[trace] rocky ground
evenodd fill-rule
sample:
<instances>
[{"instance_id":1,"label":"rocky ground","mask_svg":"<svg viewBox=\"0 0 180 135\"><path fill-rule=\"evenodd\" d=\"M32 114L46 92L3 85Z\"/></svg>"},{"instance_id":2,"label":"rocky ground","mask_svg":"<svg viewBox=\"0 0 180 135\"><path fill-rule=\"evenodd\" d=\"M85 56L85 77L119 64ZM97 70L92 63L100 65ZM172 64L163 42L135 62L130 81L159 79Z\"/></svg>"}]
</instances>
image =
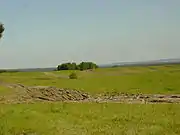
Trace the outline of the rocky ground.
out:
<instances>
[{"instance_id":1,"label":"rocky ground","mask_svg":"<svg viewBox=\"0 0 180 135\"><path fill-rule=\"evenodd\" d=\"M11 84L1 83L1 85L11 88L14 91L10 94L0 96L0 103L11 103L9 104L16 103L24 103L43 102L107 102L128 103L144 103L142 104L149 103L180 103L180 95L175 94L173 95L153 94L137 94L117 93L118 92L110 93L106 93L94 95L91 95L82 91L73 89L65 89L48 86L25 86L21 84Z\"/></svg>"}]
</instances>

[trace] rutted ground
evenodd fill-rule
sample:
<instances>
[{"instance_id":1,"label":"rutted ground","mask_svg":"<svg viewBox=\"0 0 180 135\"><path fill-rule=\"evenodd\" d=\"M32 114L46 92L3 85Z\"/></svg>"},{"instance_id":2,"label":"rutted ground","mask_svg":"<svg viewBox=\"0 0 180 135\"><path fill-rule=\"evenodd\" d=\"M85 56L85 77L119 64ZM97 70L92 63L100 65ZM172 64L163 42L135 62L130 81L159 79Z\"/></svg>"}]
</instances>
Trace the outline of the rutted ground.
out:
<instances>
[{"instance_id":1,"label":"rutted ground","mask_svg":"<svg viewBox=\"0 0 180 135\"><path fill-rule=\"evenodd\" d=\"M107 102L128 103L180 103L180 94L169 95L157 94L137 94L117 93L118 92L110 93L103 93L95 95L92 95L88 93L79 90L71 89L66 89L49 86L27 86L20 84L13 84L1 83L1 85L5 86L12 89L13 90L12 94L8 94L6 95L0 96L0 103L23 103L23 102L27 103L38 102L36 101L45 102Z\"/></svg>"}]
</instances>

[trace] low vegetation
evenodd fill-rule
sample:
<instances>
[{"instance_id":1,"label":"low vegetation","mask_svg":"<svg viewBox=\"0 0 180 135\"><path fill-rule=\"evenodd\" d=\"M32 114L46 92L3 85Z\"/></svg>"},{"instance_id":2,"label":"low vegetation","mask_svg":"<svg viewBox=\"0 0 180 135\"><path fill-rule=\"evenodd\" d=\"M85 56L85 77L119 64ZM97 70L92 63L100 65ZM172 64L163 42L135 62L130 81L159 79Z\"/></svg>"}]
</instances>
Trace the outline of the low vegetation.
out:
<instances>
[{"instance_id":1,"label":"low vegetation","mask_svg":"<svg viewBox=\"0 0 180 135\"><path fill-rule=\"evenodd\" d=\"M174 65L153 66L141 67L128 67L106 68L99 68L95 70L75 71L79 79L69 79L69 75L74 71L70 70L56 71L48 72L16 72L12 73L6 72L0 74L0 80L5 82L12 83L20 83L29 86L55 86L61 88L65 88L80 89L84 91L92 93L113 92L135 93L140 93L149 94L147 93L156 94L180 94L179 87L180 89L180 65Z\"/></svg>"},{"instance_id":2,"label":"low vegetation","mask_svg":"<svg viewBox=\"0 0 180 135\"><path fill-rule=\"evenodd\" d=\"M76 73L74 72L70 74L69 77L71 79L77 79L78 78Z\"/></svg>"},{"instance_id":3,"label":"low vegetation","mask_svg":"<svg viewBox=\"0 0 180 135\"><path fill-rule=\"evenodd\" d=\"M111 135L176 135L180 135L180 127L179 129L180 121L179 122L180 115L180 106L171 104L163 105L141 105L135 104L131 105L126 104L106 103L99 104L95 103L53 103L38 103L34 104L28 104L6 105L0 104L0 134L3 135L53 135Z\"/></svg>"}]
</instances>

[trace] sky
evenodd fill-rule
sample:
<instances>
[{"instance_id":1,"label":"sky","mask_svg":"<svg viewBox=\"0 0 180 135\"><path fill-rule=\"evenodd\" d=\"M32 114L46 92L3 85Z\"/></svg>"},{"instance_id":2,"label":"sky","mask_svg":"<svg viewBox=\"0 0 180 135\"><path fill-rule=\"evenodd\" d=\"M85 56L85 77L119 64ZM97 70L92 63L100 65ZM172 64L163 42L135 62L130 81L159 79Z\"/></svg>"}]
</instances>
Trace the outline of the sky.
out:
<instances>
[{"instance_id":1,"label":"sky","mask_svg":"<svg viewBox=\"0 0 180 135\"><path fill-rule=\"evenodd\" d=\"M180 58L180 0L50 0L0 0L0 22L4 23L5 29L4 35L0 42L0 68L22 68L53 67L64 62L71 62L92 61L98 64L104 64L120 62L140 61L153 60L167 58Z\"/></svg>"}]
</instances>

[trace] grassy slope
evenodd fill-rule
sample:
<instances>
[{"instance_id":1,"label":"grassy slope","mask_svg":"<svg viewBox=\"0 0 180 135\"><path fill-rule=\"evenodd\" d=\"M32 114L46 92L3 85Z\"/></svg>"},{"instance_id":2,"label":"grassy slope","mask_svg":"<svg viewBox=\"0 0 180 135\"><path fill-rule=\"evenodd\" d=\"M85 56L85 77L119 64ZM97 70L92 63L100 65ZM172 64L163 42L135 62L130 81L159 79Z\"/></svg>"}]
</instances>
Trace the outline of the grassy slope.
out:
<instances>
[{"instance_id":1,"label":"grassy slope","mask_svg":"<svg viewBox=\"0 0 180 135\"><path fill-rule=\"evenodd\" d=\"M43 104L37 103L35 104L27 105L23 104L19 105L0 105L0 135L12 135L19 134L23 131L27 133L34 133L44 135L74 135L72 134L81 135L81 134L88 135L108 135L112 134L117 135L121 134L124 135L163 135L180 135L180 120L179 122L180 114L180 105L135 105L116 104L111 103L105 104L91 104L85 103L81 104L76 103L62 104L64 103L54 104Z\"/></svg>"},{"instance_id":2,"label":"grassy slope","mask_svg":"<svg viewBox=\"0 0 180 135\"><path fill-rule=\"evenodd\" d=\"M79 77L79 80L71 80L66 78L71 71L66 71L52 72L48 75L42 72L32 72L26 73L28 72L16 73L5 73L1 74L0 79L9 82L17 82L22 83L28 85L48 85L67 88L79 88L89 92L95 93L107 91L115 91L135 93L139 92L146 93L180 93L180 65L165 65L161 66L139 67L122 67L116 68L98 69L94 71L90 71L86 72L86 71L80 72L82 71L76 71Z\"/></svg>"}]
</instances>

